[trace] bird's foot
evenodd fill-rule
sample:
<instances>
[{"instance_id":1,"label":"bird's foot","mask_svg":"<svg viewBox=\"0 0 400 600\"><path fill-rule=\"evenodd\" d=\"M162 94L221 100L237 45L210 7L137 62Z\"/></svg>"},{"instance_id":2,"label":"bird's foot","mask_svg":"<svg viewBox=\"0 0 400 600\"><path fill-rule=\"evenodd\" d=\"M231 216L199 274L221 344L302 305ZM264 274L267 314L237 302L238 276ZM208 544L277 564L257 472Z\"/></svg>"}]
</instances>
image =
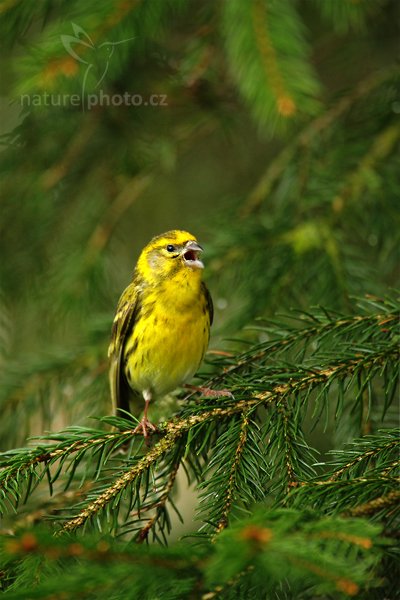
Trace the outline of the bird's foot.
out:
<instances>
[{"instance_id":1,"label":"bird's foot","mask_svg":"<svg viewBox=\"0 0 400 600\"><path fill-rule=\"evenodd\" d=\"M199 392L205 397L212 397L216 398L221 397L229 397L234 398L233 394L228 389L216 390L207 387L188 385L190 384L185 384L185 388L195 392Z\"/></svg>"},{"instance_id":2,"label":"bird's foot","mask_svg":"<svg viewBox=\"0 0 400 600\"><path fill-rule=\"evenodd\" d=\"M137 434L141 433L146 439L149 437L149 430L150 430L155 433L159 432L159 428L152 423L144 416L137 426L136 427L132 433Z\"/></svg>"}]
</instances>

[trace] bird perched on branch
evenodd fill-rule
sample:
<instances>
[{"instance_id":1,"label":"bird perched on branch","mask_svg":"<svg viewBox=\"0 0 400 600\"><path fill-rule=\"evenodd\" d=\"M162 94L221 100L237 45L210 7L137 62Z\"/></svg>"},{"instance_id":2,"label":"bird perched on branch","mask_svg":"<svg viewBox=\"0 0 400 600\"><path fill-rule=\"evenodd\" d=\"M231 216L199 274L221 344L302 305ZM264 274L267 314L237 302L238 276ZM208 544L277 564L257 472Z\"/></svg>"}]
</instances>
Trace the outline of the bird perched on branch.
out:
<instances>
[{"instance_id":1,"label":"bird perched on branch","mask_svg":"<svg viewBox=\"0 0 400 600\"><path fill-rule=\"evenodd\" d=\"M146 438L150 431L158 429L148 420L149 403L156 398L167 394L190 379L198 369L208 345L213 315L213 306L210 294L202 279L203 262L199 259L202 249L193 235L185 231L173 230L153 238L140 255L133 274L133 280L120 297L112 330L112 339L109 347L111 395L115 412L121 409L129 411L129 400L134 395L141 394L144 400L144 415L134 432L142 432Z\"/></svg>"}]
</instances>

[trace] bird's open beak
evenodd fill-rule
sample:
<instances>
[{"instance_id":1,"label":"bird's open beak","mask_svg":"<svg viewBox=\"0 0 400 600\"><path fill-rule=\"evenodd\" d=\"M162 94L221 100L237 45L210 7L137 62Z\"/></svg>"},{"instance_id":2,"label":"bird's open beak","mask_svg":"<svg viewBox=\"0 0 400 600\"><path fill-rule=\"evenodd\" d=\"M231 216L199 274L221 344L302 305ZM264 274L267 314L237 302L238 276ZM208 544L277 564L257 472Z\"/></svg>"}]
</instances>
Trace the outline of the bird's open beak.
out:
<instances>
[{"instance_id":1,"label":"bird's open beak","mask_svg":"<svg viewBox=\"0 0 400 600\"><path fill-rule=\"evenodd\" d=\"M182 253L183 260L186 265L192 268L196 268L200 269L204 268L204 264L199 258L199 256L203 250L203 249L197 242L193 241L189 241L185 246Z\"/></svg>"}]
</instances>

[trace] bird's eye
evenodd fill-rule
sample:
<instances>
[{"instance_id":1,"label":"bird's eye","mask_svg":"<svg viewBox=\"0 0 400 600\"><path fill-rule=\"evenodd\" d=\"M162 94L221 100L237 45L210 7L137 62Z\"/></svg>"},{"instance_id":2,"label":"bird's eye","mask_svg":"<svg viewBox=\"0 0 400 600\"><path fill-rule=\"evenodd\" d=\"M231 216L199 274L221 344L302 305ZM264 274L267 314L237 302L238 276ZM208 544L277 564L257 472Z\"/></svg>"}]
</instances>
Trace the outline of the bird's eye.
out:
<instances>
[{"instance_id":1,"label":"bird's eye","mask_svg":"<svg viewBox=\"0 0 400 600\"><path fill-rule=\"evenodd\" d=\"M175 246L171 244L168 244L166 248L168 252L174 252L175 250Z\"/></svg>"}]
</instances>

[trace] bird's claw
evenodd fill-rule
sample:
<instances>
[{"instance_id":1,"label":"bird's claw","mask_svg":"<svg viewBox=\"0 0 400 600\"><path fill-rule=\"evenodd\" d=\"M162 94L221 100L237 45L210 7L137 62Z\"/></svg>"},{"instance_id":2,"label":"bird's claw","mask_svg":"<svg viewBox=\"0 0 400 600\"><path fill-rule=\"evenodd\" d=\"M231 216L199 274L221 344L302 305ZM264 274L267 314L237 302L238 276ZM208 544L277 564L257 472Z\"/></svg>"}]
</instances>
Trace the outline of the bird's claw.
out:
<instances>
[{"instance_id":1,"label":"bird's claw","mask_svg":"<svg viewBox=\"0 0 400 600\"><path fill-rule=\"evenodd\" d=\"M159 429L145 417L142 418L142 419L136 427L133 432L135 434L140 434L140 433L145 437L143 438L148 438L149 436L149 430L150 430L155 433L159 433Z\"/></svg>"},{"instance_id":2,"label":"bird's claw","mask_svg":"<svg viewBox=\"0 0 400 600\"><path fill-rule=\"evenodd\" d=\"M187 385L185 385L186 388L196 392L200 392L204 397L212 397L216 398L221 397L229 397L234 398L234 395L228 389L216 390L206 387Z\"/></svg>"}]
</instances>

